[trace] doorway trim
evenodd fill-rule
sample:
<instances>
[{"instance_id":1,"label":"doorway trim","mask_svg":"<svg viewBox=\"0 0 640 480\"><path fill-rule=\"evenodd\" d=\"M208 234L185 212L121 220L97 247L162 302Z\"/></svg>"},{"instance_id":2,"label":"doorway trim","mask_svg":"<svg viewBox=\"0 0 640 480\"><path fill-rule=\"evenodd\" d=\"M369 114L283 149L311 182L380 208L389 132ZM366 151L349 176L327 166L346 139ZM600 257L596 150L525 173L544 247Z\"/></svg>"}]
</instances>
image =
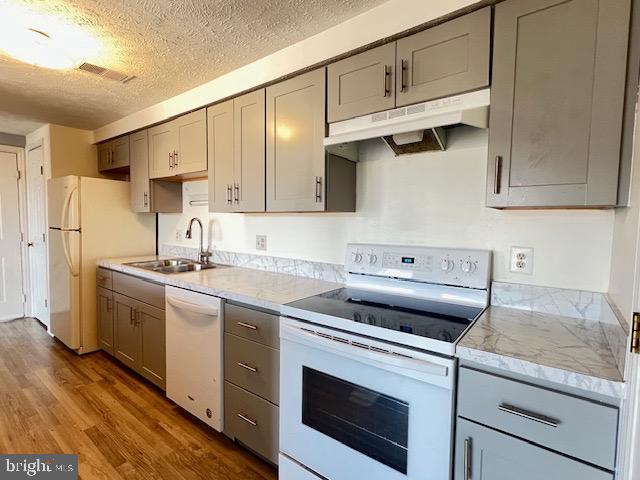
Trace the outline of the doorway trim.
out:
<instances>
[{"instance_id":1,"label":"doorway trim","mask_svg":"<svg viewBox=\"0 0 640 480\"><path fill-rule=\"evenodd\" d=\"M0 144L0 151L9 153L13 153L17 155L18 183L19 219L21 237L20 244L21 262L22 278L23 316L31 316L30 282L27 246L26 239L27 213L26 190L26 185L25 148L10 146Z\"/></svg>"}]
</instances>

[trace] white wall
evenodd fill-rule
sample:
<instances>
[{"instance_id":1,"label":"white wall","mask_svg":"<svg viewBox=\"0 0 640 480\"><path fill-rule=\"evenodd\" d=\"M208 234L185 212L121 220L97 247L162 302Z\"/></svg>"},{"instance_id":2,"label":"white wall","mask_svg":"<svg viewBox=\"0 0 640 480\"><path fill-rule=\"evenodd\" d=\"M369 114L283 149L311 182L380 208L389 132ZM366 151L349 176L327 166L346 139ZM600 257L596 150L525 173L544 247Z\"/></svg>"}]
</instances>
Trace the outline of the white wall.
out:
<instances>
[{"instance_id":1,"label":"white wall","mask_svg":"<svg viewBox=\"0 0 640 480\"><path fill-rule=\"evenodd\" d=\"M208 214L206 207L185 207L184 214L162 214L159 223L159 244L197 245L197 239L176 241L176 229L183 235L191 216L209 219L207 237L219 249L339 263L343 263L346 242L407 243L434 246L449 246L492 249L494 256L494 280L606 292L608 290L614 211L556 210L500 211L484 207L487 148L487 131L467 128L456 130L449 136L450 146L446 152L395 157L380 139L364 143L361 149L361 161L358 165L357 212L350 214ZM509 273L508 258L510 246L534 247L534 271L532 275ZM206 181L185 183L184 202L188 202L190 193L206 193ZM255 252L255 237L258 233L267 235L268 252Z\"/></svg>"},{"instance_id":2,"label":"white wall","mask_svg":"<svg viewBox=\"0 0 640 480\"><path fill-rule=\"evenodd\" d=\"M430 21L477 2L478 0L391 0L335 26L213 80L183 93L97 129L94 133L94 141L99 142L152 124L236 94L355 49Z\"/></svg>"}]
</instances>

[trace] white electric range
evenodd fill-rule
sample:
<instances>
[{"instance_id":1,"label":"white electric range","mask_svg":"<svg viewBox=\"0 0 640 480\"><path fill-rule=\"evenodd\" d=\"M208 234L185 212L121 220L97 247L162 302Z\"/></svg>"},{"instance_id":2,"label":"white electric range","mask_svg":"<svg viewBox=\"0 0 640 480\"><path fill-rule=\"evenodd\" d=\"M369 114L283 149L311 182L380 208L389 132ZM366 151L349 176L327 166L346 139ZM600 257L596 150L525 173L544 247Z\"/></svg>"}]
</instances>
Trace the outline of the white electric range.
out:
<instances>
[{"instance_id":1,"label":"white electric range","mask_svg":"<svg viewBox=\"0 0 640 480\"><path fill-rule=\"evenodd\" d=\"M357 478L400 480L443 480L451 478L456 362L453 357L456 344L489 303L491 252L482 250L452 249L389 245L349 244L346 265L348 276L346 287L287 304L281 309L280 478L284 480L339 480Z\"/></svg>"}]
</instances>

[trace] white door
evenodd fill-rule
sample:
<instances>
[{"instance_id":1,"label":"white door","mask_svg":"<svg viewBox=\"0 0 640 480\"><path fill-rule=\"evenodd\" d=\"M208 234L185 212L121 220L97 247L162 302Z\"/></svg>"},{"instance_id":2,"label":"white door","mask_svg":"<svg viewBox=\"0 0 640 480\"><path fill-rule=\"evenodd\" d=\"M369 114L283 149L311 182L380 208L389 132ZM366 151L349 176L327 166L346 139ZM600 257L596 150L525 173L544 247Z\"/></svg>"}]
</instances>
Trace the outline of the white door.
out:
<instances>
[{"instance_id":1,"label":"white door","mask_svg":"<svg viewBox=\"0 0 640 480\"><path fill-rule=\"evenodd\" d=\"M27 151L27 171L26 175L28 212L28 248L30 275L31 303L32 315L45 325L49 327L48 292L48 270L46 238L47 228L45 183L43 169L44 164L43 153L43 146L41 145Z\"/></svg>"},{"instance_id":2,"label":"white door","mask_svg":"<svg viewBox=\"0 0 640 480\"><path fill-rule=\"evenodd\" d=\"M19 208L20 210L18 183L18 158L17 153L0 151L0 321L24 317L24 302L21 257L21 233Z\"/></svg>"}]
</instances>

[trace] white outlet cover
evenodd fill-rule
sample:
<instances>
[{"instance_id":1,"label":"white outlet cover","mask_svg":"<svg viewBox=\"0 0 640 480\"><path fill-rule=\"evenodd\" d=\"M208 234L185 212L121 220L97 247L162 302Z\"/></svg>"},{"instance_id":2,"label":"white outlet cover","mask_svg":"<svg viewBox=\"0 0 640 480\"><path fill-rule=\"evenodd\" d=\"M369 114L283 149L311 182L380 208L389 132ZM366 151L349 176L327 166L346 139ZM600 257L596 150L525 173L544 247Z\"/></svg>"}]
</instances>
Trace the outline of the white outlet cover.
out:
<instances>
[{"instance_id":1,"label":"white outlet cover","mask_svg":"<svg viewBox=\"0 0 640 480\"><path fill-rule=\"evenodd\" d=\"M256 235L256 250L266 250L267 248L267 239L266 235Z\"/></svg>"},{"instance_id":2,"label":"white outlet cover","mask_svg":"<svg viewBox=\"0 0 640 480\"><path fill-rule=\"evenodd\" d=\"M182 241L183 239L183 233L181 229L176 229L176 233L175 237L176 241Z\"/></svg>"},{"instance_id":3,"label":"white outlet cover","mask_svg":"<svg viewBox=\"0 0 640 480\"><path fill-rule=\"evenodd\" d=\"M510 264L510 271L514 273L533 274L533 248L529 247L511 247Z\"/></svg>"}]
</instances>

